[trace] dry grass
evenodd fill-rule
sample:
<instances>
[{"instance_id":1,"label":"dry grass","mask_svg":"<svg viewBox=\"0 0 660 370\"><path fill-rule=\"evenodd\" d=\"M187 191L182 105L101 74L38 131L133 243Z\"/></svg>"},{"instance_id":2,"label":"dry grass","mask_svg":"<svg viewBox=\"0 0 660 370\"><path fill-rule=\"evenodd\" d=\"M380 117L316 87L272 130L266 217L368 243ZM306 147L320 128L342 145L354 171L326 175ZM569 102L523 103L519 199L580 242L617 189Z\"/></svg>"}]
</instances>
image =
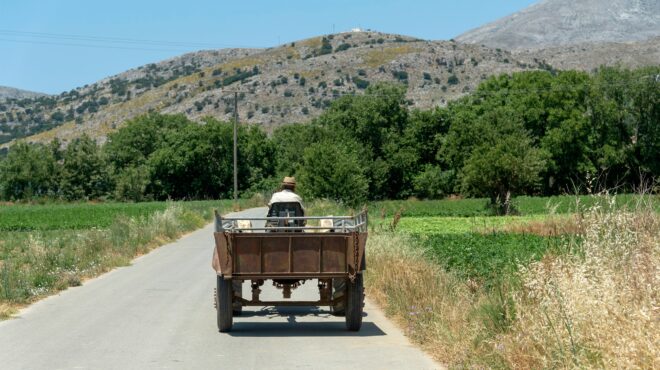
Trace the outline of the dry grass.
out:
<instances>
[{"instance_id":1,"label":"dry grass","mask_svg":"<svg viewBox=\"0 0 660 370\"><path fill-rule=\"evenodd\" d=\"M107 229L76 230L59 234L31 234L15 248L11 250L10 259L0 262L0 319L7 319L20 308L41 298L72 286L79 286L82 281L99 275L116 267L129 264L132 259L147 252L156 247L176 239L185 233L203 226L207 222L200 214L186 209L177 204L172 204L163 211L154 213L148 217L141 219L120 217Z\"/></svg>"},{"instance_id":2,"label":"dry grass","mask_svg":"<svg viewBox=\"0 0 660 370\"><path fill-rule=\"evenodd\" d=\"M515 298L518 318L511 332L501 336L500 342L504 349L504 356L512 368L568 367L645 368L660 368L660 319L658 303L660 281L660 216L648 209L629 212L595 208L584 215L582 253L575 255L549 256L523 270L523 289Z\"/></svg>"},{"instance_id":3,"label":"dry grass","mask_svg":"<svg viewBox=\"0 0 660 370\"><path fill-rule=\"evenodd\" d=\"M632 212L597 206L577 217L515 226L509 231L556 235L559 231L577 234L580 238L567 238L568 245L521 269L519 285L514 289L505 285L495 290L487 290L474 281L459 278L429 260L425 252L411 239L399 234L384 232L370 234L367 277L368 295L386 310L387 314L404 328L408 336L441 362L451 367L504 368L528 369L533 368L660 368L660 317L658 303L658 288L660 284L660 216L651 209L642 207Z\"/></svg>"},{"instance_id":4,"label":"dry grass","mask_svg":"<svg viewBox=\"0 0 660 370\"><path fill-rule=\"evenodd\" d=\"M498 230L503 232L523 234L532 234L542 236L575 235L580 234L581 220L576 216L574 215L569 217L563 216L550 216L542 220L527 221L520 223L513 223L505 225Z\"/></svg>"},{"instance_id":5,"label":"dry grass","mask_svg":"<svg viewBox=\"0 0 660 370\"><path fill-rule=\"evenodd\" d=\"M480 287L469 281L464 281L444 271L440 266L429 261L421 250L412 246L412 240L401 235L388 233L380 233L370 236L368 249L369 253L366 285L368 289L367 295L384 308L387 314L404 327L407 335L440 362L454 366L463 366L470 357L485 356L488 349L484 347L485 352L475 345L481 335L481 323L473 314L473 308L489 300Z\"/></svg>"},{"instance_id":6,"label":"dry grass","mask_svg":"<svg viewBox=\"0 0 660 370\"><path fill-rule=\"evenodd\" d=\"M364 65L373 68L377 67L381 65L386 64L392 61L398 57L407 54L419 51L417 48L413 48L407 45L402 46L392 47L384 47L380 50L372 50L368 52L364 58Z\"/></svg>"}]
</instances>

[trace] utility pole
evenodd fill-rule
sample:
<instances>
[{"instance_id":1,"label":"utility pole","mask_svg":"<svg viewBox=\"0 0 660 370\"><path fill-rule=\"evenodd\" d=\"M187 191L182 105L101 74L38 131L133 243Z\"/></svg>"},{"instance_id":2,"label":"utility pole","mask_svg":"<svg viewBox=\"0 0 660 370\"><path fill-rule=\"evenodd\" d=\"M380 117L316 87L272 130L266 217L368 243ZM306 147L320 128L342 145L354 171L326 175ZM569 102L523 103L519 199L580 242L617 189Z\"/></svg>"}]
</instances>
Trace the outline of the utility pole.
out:
<instances>
[{"instance_id":1,"label":"utility pole","mask_svg":"<svg viewBox=\"0 0 660 370\"><path fill-rule=\"evenodd\" d=\"M237 136L238 114L238 93L236 90L234 93L234 115L233 138L233 155L234 179L233 177L234 183L234 206L238 205L237 204L238 191L237 164Z\"/></svg>"}]
</instances>

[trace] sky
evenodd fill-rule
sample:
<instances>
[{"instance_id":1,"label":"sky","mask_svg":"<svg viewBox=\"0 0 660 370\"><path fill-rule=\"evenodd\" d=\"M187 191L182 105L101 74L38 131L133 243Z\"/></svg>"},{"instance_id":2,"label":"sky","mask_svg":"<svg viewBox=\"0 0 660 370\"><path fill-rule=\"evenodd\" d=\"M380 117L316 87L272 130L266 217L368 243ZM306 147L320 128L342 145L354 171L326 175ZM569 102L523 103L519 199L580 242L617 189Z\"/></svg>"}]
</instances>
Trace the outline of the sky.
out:
<instances>
[{"instance_id":1,"label":"sky","mask_svg":"<svg viewBox=\"0 0 660 370\"><path fill-rule=\"evenodd\" d=\"M228 47L267 47L358 27L383 32L407 35L429 40L448 40L464 32L520 10L532 4L536 0L431 0L409 1L381 0L278 0L209 1L187 0L182 1L122 0L103 1L85 0L0 0L0 85L53 94L57 94L139 66L201 49L216 49Z\"/></svg>"}]
</instances>

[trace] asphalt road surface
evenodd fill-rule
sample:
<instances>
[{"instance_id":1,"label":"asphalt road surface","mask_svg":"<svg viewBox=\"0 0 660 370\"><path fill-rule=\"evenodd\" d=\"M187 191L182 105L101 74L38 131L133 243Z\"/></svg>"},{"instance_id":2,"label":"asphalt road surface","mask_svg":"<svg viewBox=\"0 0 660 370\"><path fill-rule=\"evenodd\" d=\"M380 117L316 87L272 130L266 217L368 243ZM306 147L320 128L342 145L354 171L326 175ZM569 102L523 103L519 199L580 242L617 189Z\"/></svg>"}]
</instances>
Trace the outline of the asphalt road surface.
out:
<instances>
[{"instance_id":1,"label":"asphalt road surface","mask_svg":"<svg viewBox=\"0 0 660 370\"><path fill-rule=\"evenodd\" d=\"M218 333L213 302L215 274L210 265L213 245L212 224L201 229L135 260L131 266L120 268L39 302L23 310L13 319L0 322L0 369L268 369L430 369L439 367L430 357L410 344L401 331L385 318L382 312L367 300L361 332L350 332L345 329L344 318L331 316L325 307L302 308L244 307L243 315L235 318L232 333ZM293 292L292 299L318 300L318 289L312 280ZM261 299L281 299L281 293L265 283ZM265 215L264 207L240 212L243 217L261 217Z\"/></svg>"}]
</instances>

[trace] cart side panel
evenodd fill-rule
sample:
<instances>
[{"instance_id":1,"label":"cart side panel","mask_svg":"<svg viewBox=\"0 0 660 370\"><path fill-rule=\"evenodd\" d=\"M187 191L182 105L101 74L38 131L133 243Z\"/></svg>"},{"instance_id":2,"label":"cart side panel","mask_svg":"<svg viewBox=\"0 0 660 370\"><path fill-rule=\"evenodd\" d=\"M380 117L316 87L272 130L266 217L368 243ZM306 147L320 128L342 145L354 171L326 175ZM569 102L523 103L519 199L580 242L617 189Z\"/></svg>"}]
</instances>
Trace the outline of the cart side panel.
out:
<instances>
[{"instance_id":1,"label":"cart side panel","mask_svg":"<svg viewBox=\"0 0 660 370\"><path fill-rule=\"evenodd\" d=\"M283 273L290 272L289 269L290 262L289 245L290 239L287 237L266 237L262 236L262 247L263 273Z\"/></svg>"},{"instance_id":2,"label":"cart side panel","mask_svg":"<svg viewBox=\"0 0 660 370\"><path fill-rule=\"evenodd\" d=\"M229 241L229 235L225 233L221 232L215 232L214 235L216 247L214 253L212 264L214 269L218 275L231 276L233 267L230 248Z\"/></svg>"},{"instance_id":3,"label":"cart side panel","mask_svg":"<svg viewBox=\"0 0 660 370\"><path fill-rule=\"evenodd\" d=\"M342 236L334 236L332 237L323 238L322 261L322 272L327 273L347 273L347 242L349 238Z\"/></svg>"},{"instance_id":4,"label":"cart side panel","mask_svg":"<svg viewBox=\"0 0 660 370\"><path fill-rule=\"evenodd\" d=\"M297 237L291 238L292 248L292 267L291 265L292 272L301 273L317 273L321 272L321 260L320 258L322 245L324 239L312 237Z\"/></svg>"},{"instance_id":5,"label":"cart side panel","mask_svg":"<svg viewBox=\"0 0 660 370\"><path fill-rule=\"evenodd\" d=\"M362 263L365 256L365 250L368 233L364 232L362 233L354 232L348 239L348 252L346 258L349 274L352 274L364 270L365 264ZM357 261L356 258L356 253L357 255Z\"/></svg>"},{"instance_id":6,"label":"cart side panel","mask_svg":"<svg viewBox=\"0 0 660 370\"><path fill-rule=\"evenodd\" d=\"M233 274L253 276L261 275L300 274L308 274L312 276L325 273L346 274L350 263L354 260L352 246L355 237L344 234L318 233L310 234L298 233L228 233L225 239L215 237L222 242L217 248L219 261L224 259L220 252L229 255L229 268L233 268ZM229 249L223 246L229 244Z\"/></svg>"},{"instance_id":7,"label":"cart side panel","mask_svg":"<svg viewBox=\"0 0 660 370\"><path fill-rule=\"evenodd\" d=\"M365 270L366 268L366 257L365 253L366 249L366 245L368 234L367 232L363 232L358 234L358 244L359 248L358 253L359 258L358 259L358 266L360 266L359 270Z\"/></svg>"},{"instance_id":8,"label":"cart side panel","mask_svg":"<svg viewBox=\"0 0 660 370\"><path fill-rule=\"evenodd\" d=\"M234 236L232 239L234 246L234 259L235 263L234 270L235 274L257 274L261 272L262 265L261 256L261 250L262 238L256 237L242 237L238 238Z\"/></svg>"}]
</instances>

